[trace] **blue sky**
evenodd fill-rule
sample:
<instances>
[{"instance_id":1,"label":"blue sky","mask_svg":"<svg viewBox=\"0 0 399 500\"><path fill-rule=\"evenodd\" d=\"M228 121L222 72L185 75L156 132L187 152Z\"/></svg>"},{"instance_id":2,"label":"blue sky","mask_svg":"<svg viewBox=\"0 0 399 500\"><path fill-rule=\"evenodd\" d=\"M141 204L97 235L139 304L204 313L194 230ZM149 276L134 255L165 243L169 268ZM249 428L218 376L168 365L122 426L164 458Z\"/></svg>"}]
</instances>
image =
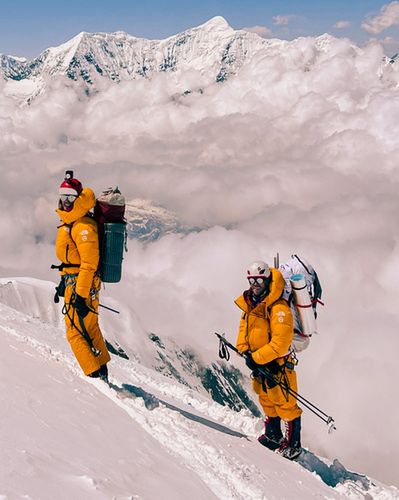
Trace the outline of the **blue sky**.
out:
<instances>
[{"instance_id":1,"label":"blue sky","mask_svg":"<svg viewBox=\"0 0 399 500\"><path fill-rule=\"evenodd\" d=\"M328 32L337 36L348 36L361 45L371 37L385 38L390 37L386 45L394 47L399 37L399 21L395 16L399 8L399 1L363 0L284 0L208 0L194 1L172 0L154 0L145 2L133 0L71 0L67 1L31 0L2 0L0 7L0 53L32 57L37 55L47 47L58 45L82 31L113 31L122 30L134 35L149 38L163 38L200 24L217 15L223 16L233 28L254 27L264 36L291 39L299 36L316 35ZM377 33L371 33L360 27L366 19L376 18L384 6L392 6L390 14L394 19L393 25ZM338 28L333 26L339 21L345 22L344 27Z\"/></svg>"}]
</instances>

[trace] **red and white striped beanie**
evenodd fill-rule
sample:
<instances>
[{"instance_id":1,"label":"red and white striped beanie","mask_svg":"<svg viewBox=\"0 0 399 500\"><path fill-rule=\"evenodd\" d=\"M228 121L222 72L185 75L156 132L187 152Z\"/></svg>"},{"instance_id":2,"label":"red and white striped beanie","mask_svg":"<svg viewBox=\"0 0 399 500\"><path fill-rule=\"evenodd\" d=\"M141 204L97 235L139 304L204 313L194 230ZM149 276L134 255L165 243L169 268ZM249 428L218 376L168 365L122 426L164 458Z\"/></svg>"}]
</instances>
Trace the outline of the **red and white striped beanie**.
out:
<instances>
[{"instance_id":1,"label":"red and white striped beanie","mask_svg":"<svg viewBox=\"0 0 399 500\"><path fill-rule=\"evenodd\" d=\"M61 184L59 190L59 194L62 195L73 195L77 196L81 193L83 189L82 185L80 181L74 178L70 178L72 179L65 179Z\"/></svg>"}]
</instances>

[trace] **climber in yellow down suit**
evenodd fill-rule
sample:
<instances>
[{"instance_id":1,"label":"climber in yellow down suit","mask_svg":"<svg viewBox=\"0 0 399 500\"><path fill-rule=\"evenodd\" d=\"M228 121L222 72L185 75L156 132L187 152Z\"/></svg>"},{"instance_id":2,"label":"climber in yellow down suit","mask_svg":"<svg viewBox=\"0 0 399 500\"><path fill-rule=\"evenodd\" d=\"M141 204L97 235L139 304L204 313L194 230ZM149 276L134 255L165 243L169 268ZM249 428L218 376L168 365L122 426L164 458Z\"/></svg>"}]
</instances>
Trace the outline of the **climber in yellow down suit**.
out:
<instances>
[{"instance_id":1,"label":"climber in yellow down suit","mask_svg":"<svg viewBox=\"0 0 399 500\"><path fill-rule=\"evenodd\" d=\"M110 356L104 341L98 322L100 279L96 273L99 260L99 240L96 221L87 214L95 206L95 194L90 188L83 188L80 182L67 172L67 176L61 185L59 190L60 200L57 212L61 219L62 223L58 228L56 243L56 254L61 263L60 269L61 279L64 288L66 335L75 356L85 375L96 377L108 381L108 375L107 364L110 360Z\"/></svg>"},{"instance_id":2,"label":"climber in yellow down suit","mask_svg":"<svg viewBox=\"0 0 399 500\"><path fill-rule=\"evenodd\" d=\"M293 318L287 301L281 298L284 288L284 280L281 274L277 269L271 268L263 261L257 261L250 265L247 271L247 276L249 287L235 302L242 312L236 346L239 351L246 354L246 363L252 371L253 387L266 416L264 433L258 438L259 442L270 449L275 450L284 457L291 459L298 457L301 452L300 434L301 428L301 416L302 410L298 407L296 399L293 395L287 393L281 386L263 377L256 369L263 365L267 369L272 372L277 380L282 380L282 374L285 381L293 391L297 392L297 383L293 360L290 355L290 346L293 339ZM285 435L283 436L281 428L281 419L285 424Z\"/></svg>"}]
</instances>

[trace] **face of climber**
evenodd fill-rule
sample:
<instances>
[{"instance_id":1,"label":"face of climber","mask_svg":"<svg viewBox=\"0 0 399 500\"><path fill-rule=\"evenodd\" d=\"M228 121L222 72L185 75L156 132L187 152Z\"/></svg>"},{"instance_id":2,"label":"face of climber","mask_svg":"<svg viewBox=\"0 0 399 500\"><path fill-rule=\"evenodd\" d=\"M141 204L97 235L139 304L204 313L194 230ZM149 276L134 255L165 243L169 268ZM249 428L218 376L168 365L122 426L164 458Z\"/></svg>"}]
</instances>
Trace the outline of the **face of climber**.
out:
<instances>
[{"instance_id":1,"label":"face of climber","mask_svg":"<svg viewBox=\"0 0 399 500\"><path fill-rule=\"evenodd\" d=\"M81 182L77 179L73 178L73 171L67 171L66 176L64 180L61 184L59 188L59 195L60 197L59 208L68 212L72 210L75 202L78 196L82 193L83 189Z\"/></svg>"},{"instance_id":2,"label":"face of climber","mask_svg":"<svg viewBox=\"0 0 399 500\"><path fill-rule=\"evenodd\" d=\"M61 194L60 197L60 202L63 210L67 211L68 212L72 210L73 208L74 203L77 197L77 195L69 194Z\"/></svg>"},{"instance_id":3,"label":"face of climber","mask_svg":"<svg viewBox=\"0 0 399 500\"><path fill-rule=\"evenodd\" d=\"M262 277L249 277L248 280L251 289L254 295L259 296L257 295L261 295L265 292L267 284L267 279Z\"/></svg>"},{"instance_id":4,"label":"face of climber","mask_svg":"<svg viewBox=\"0 0 399 500\"><path fill-rule=\"evenodd\" d=\"M252 292L255 296L259 296L263 294L268 291L271 278L271 272L269 267L267 263L262 260L258 260L249 265L246 272L248 281Z\"/></svg>"}]
</instances>

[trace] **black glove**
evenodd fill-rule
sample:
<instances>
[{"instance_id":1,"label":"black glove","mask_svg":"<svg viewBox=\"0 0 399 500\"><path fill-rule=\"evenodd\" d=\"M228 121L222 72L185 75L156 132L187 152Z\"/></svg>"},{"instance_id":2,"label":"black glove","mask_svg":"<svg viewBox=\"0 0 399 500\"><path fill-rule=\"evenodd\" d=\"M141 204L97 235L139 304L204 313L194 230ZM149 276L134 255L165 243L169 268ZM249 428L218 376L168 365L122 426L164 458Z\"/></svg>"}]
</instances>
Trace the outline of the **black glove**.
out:
<instances>
[{"instance_id":1,"label":"black glove","mask_svg":"<svg viewBox=\"0 0 399 500\"><path fill-rule=\"evenodd\" d=\"M247 352L245 356L245 361L248 368L253 371L256 371L261 365L258 364L254 361L250 352Z\"/></svg>"},{"instance_id":2,"label":"black glove","mask_svg":"<svg viewBox=\"0 0 399 500\"><path fill-rule=\"evenodd\" d=\"M65 278L66 277L62 276L60 282L55 288L56 291L54 297L54 301L55 303L59 303L59 297L64 297L66 285L65 284Z\"/></svg>"},{"instance_id":3,"label":"black glove","mask_svg":"<svg viewBox=\"0 0 399 500\"><path fill-rule=\"evenodd\" d=\"M85 318L90 311L90 309L86 304L86 299L81 296L77 294L75 296L74 307L77 313L80 318Z\"/></svg>"}]
</instances>

